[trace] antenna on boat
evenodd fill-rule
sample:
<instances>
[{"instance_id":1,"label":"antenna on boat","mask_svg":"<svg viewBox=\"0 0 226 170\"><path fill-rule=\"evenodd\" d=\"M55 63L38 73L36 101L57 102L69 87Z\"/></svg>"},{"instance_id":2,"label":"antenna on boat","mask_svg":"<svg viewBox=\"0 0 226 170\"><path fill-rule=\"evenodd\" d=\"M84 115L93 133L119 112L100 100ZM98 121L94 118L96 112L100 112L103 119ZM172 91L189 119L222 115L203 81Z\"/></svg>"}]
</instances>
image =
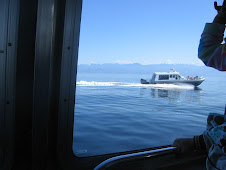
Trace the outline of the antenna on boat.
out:
<instances>
[{"instance_id":1,"label":"antenna on boat","mask_svg":"<svg viewBox=\"0 0 226 170\"><path fill-rule=\"evenodd\" d=\"M175 72L174 68L172 68L171 67L170 72Z\"/></svg>"}]
</instances>

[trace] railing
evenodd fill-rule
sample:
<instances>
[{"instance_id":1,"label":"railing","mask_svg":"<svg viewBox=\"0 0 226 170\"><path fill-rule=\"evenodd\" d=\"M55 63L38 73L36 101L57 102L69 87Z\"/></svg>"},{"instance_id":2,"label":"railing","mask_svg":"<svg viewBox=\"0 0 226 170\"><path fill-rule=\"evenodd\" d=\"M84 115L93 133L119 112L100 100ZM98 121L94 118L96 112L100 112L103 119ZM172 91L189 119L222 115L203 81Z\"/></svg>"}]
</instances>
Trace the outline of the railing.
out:
<instances>
[{"instance_id":1,"label":"railing","mask_svg":"<svg viewBox=\"0 0 226 170\"><path fill-rule=\"evenodd\" d=\"M125 162L132 161L139 159L148 158L156 155L159 154L167 152L174 152L176 149L176 147L168 147L166 148L157 149L153 150L147 151L135 153L123 155L118 156L110 158L104 161L94 168L94 170L102 170L117 164Z\"/></svg>"}]
</instances>

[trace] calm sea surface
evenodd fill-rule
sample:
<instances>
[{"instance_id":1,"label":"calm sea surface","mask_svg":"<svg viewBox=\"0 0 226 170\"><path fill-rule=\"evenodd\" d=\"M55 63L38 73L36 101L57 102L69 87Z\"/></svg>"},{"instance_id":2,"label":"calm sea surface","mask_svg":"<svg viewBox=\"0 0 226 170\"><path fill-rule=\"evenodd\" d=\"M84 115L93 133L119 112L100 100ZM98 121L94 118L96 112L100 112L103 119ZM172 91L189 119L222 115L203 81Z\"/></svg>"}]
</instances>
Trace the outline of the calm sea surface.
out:
<instances>
[{"instance_id":1,"label":"calm sea surface","mask_svg":"<svg viewBox=\"0 0 226 170\"><path fill-rule=\"evenodd\" d=\"M90 156L141 149L172 144L175 138L182 137L190 137L201 134L205 130L207 114L211 112L219 113L223 114L226 102L226 96L225 85L226 83L225 74L220 74L209 76L205 76L206 80L196 90L193 86L185 85L141 85L139 82L140 78L147 78L151 75L133 74L88 74L82 73L77 76L76 99L74 121L74 132L73 151L78 156Z\"/></svg>"}]
</instances>

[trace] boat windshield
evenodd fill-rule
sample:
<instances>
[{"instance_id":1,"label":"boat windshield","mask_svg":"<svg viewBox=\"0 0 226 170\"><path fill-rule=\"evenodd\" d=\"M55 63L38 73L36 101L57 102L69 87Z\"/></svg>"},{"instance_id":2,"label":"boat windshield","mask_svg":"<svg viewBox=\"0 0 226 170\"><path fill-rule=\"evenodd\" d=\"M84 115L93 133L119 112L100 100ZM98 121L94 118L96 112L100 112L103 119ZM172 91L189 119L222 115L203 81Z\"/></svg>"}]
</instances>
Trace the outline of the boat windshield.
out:
<instances>
[{"instance_id":1,"label":"boat windshield","mask_svg":"<svg viewBox=\"0 0 226 170\"><path fill-rule=\"evenodd\" d=\"M169 80L169 75L159 75L159 80Z\"/></svg>"}]
</instances>

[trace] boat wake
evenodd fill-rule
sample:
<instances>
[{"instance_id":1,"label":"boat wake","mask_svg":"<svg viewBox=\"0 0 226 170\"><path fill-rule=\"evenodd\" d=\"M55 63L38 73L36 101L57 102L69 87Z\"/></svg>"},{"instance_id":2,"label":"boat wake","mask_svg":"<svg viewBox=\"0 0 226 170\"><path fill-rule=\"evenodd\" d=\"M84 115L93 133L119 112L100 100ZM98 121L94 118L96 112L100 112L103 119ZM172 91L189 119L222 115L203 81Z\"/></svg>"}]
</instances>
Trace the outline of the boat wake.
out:
<instances>
[{"instance_id":1,"label":"boat wake","mask_svg":"<svg viewBox=\"0 0 226 170\"><path fill-rule=\"evenodd\" d=\"M195 88L195 86L194 85L186 84L146 84L134 83L118 82L96 82L94 81L90 82L84 81L80 81L75 84L78 86L85 86L89 87L94 86L114 86L131 87L147 88L164 89L175 89L194 90Z\"/></svg>"}]
</instances>

